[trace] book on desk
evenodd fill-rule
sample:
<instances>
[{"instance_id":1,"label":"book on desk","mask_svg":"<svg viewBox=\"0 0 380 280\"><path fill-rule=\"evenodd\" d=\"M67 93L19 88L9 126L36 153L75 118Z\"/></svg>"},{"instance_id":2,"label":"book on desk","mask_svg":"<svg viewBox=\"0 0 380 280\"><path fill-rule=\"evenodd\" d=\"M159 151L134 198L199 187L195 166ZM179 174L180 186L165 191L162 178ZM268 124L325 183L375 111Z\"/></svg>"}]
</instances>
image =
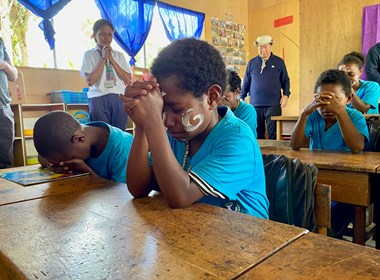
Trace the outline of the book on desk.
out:
<instances>
[{"instance_id":1,"label":"book on desk","mask_svg":"<svg viewBox=\"0 0 380 280\"><path fill-rule=\"evenodd\" d=\"M90 173L57 173L47 168L43 168L37 165L33 169L21 170L13 170L2 172L0 172L0 178L2 178L16 183L24 186L28 186L43 183L59 180L75 177L87 175Z\"/></svg>"}]
</instances>

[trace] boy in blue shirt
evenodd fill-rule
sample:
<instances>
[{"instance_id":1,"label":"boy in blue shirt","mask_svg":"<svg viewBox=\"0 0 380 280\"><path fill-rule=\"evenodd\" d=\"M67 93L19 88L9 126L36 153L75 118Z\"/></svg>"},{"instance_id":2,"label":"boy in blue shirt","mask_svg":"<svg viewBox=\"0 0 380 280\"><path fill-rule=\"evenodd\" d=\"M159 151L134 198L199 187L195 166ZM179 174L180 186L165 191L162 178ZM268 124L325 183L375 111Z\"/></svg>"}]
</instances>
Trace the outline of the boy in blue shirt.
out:
<instances>
[{"instance_id":1,"label":"boy in blue shirt","mask_svg":"<svg viewBox=\"0 0 380 280\"><path fill-rule=\"evenodd\" d=\"M291 142L291 147L295 150L300 149L310 138L310 149L336 150L339 151L350 151L353 153L358 153L362 151L364 147L364 142L368 140L368 129L363 114L355 109L345 107L352 97L350 80L343 71L331 69L322 73L315 84L314 93L314 100L302 110L301 114L292 133Z\"/></svg>"},{"instance_id":2,"label":"boy in blue shirt","mask_svg":"<svg viewBox=\"0 0 380 280\"><path fill-rule=\"evenodd\" d=\"M83 125L68 112L60 111L53 111L44 115L38 119L34 127L34 144L39 155L39 160L42 165L47 167L58 173L67 172L88 172L92 175L98 176L118 182L126 183L126 166L133 138L131 134L109 125L103 122L91 122Z\"/></svg>"},{"instance_id":3,"label":"boy in blue shirt","mask_svg":"<svg viewBox=\"0 0 380 280\"><path fill-rule=\"evenodd\" d=\"M368 130L363 114L355 109L346 107L347 102L352 98L350 78L343 71L332 69L326 71L321 74L316 82L314 90L314 100L307 106L303 109L291 136L291 146L294 150L298 150L306 144L307 140L310 140L310 150L316 149L344 151L350 151L353 153L358 153L363 150L365 141L368 141ZM344 230L353 218L353 206L343 203L339 203L332 201L332 225L329 234L336 237L341 237Z\"/></svg>"},{"instance_id":4,"label":"boy in blue shirt","mask_svg":"<svg viewBox=\"0 0 380 280\"><path fill-rule=\"evenodd\" d=\"M256 138L257 136L257 116L255 108L250 104L245 103L243 100L239 99L240 95L241 87L241 80L236 71L228 70L228 82L227 89L224 95L218 105L223 105L227 106L231 109L235 116L244 121L251 129Z\"/></svg>"},{"instance_id":5,"label":"boy in blue shirt","mask_svg":"<svg viewBox=\"0 0 380 280\"><path fill-rule=\"evenodd\" d=\"M217 107L226 87L226 68L222 58L217 50L206 42L191 38L175 41L161 51L151 67L152 77L147 82L137 82L126 88L125 95L122 99L126 110L136 125L135 134L127 167L127 185L132 195L136 197L146 196L154 189L159 190L164 194L169 206L173 208L186 207L197 201L206 203L263 218L268 218L268 202L265 189L265 178L262 157L257 141L248 125L234 115L227 106Z\"/></svg>"}]
</instances>

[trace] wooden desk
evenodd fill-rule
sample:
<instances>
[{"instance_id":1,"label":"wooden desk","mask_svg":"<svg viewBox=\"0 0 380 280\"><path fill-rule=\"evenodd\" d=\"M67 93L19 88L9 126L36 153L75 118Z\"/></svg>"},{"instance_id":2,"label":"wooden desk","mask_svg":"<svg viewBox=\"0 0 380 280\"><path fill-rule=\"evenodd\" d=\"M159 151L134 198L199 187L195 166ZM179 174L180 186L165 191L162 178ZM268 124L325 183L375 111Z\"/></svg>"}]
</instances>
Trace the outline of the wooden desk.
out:
<instances>
[{"instance_id":1,"label":"wooden desk","mask_svg":"<svg viewBox=\"0 0 380 280\"><path fill-rule=\"evenodd\" d=\"M0 278L5 280L8 275L14 279L177 279L221 279L234 278L248 271L251 267L267 258L294 240L308 232L304 229L260 219L212 206L199 203L184 209L169 209L163 197L132 199L125 184L111 182L102 187L98 183L98 178L89 176L59 181L64 183L60 188L76 186L76 191L0 206L0 219L2 223L0 230ZM96 188L82 189L79 181L87 178L87 184L98 184ZM50 186L55 189L55 183Z\"/></svg>"},{"instance_id":2,"label":"wooden desk","mask_svg":"<svg viewBox=\"0 0 380 280\"><path fill-rule=\"evenodd\" d=\"M295 125L298 120L299 116L274 116L270 118L276 121L276 140L283 140L283 135L288 135L290 136L293 130ZM373 117L380 118L380 114L366 114L364 115L366 119Z\"/></svg>"},{"instance_id":3,"label":"wooden desk","mask_svg":"<svg viewBox=\"0 0 380 280\"><path fill-rule=\"evenodd\" d=\"M272 116L271 119L276 121L276 140L283 140L283 136L285 132L285 134L290 136L297 121L299 117L297 116Z\"/></svg>"},{"instance_id":4,"label":"wooden desk","mask_svg":"<svg viewBox=\"0 0 380 280\"><path fill-rule=\"evenodd\" d=\"M364 279L379 279L380 271L380 251L370 248L326 237L326 236L310 233L293 242L268 259L258 265L238 279L264 279L268 280L275 279L289 280L308 279L318 279L329 280L344 279L353 279L357 280Z\"/></svg>"},{"instance_id":5,"label":"wooden desk","mask_svg":"<svg viewBox=\"0 0 380 280\"><path fill-rule=\"evenodd\" d=\"M318 182L331 185L332 189L332 200L351 204L355 205L354 232L354 242L359 244L364 245L366 237L365 222L366 209L373 201L376 207L379 203L377 202L379 195L374 195L375 187L379 187L378 179L380 171L380 153L370 152L364 152L360 154L326 151L311 151L308 149L302 149L295 151L288 147L284 147L262 146L260 151L264 154L279 154L287 156L291 158L298 158L304 162L314 163L318 169ZM380 225L380 219L379 215L375 215L379 219L377 225ZM380 246L380 242L376 242L376 247Z\"/></svg>"}]
</instances>

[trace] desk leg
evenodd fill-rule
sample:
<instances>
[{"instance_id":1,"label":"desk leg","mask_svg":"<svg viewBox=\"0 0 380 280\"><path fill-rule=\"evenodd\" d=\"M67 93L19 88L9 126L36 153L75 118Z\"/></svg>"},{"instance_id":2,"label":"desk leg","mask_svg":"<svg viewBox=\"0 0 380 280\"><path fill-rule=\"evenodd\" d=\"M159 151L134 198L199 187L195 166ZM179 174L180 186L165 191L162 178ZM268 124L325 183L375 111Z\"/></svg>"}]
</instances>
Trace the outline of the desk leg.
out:
<instances>
[{"instance_id":1,"label":"desk leg","mask_svg":"<svg viewBox=\"0 0 380 280\"><path fill-rule=\"evenodd\" d=\"M372 187L371 189L372 193L372 197L374 205L374 222L376 226L375 231L374 237L375 241L375 247L376 249L380 249L380 206L379 201L380 203L380 196L379 198L380 193L379 189L380 185L380 174L374 174L371 178L371 183Z\"/></svg>"},{"instance_id":2,"label":"desk leg","mask_svg":"<svg viewBox=\"0 0 380 280\"><path fill-rule=\"evenodd\" d=\"M355 206L354 214L354 218L353 229L354 230L353 237L353 242L360 245L365 245L366 233L366 207L360 206Z\"/></svg>"},{"instance_id":3,"label":"desk leg","mask_svg":"<svg viewBox=\"0 0 380 280\"><path fill-rule=\"evenodd\" d=\"M282 125L280 120L276 120L276 140L282 140Z\"/></svg>"}]
</instances>

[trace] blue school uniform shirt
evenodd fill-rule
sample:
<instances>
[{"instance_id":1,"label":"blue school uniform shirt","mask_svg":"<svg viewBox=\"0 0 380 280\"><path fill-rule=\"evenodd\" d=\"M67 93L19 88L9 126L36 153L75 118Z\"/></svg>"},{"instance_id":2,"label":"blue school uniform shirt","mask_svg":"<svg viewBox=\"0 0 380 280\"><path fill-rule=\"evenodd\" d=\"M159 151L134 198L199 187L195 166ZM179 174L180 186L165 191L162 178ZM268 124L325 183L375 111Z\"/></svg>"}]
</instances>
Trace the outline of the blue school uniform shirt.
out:
<instances>
[{"instance_id":1,"label":"blue school uniform shirt","mask_svg":"<svg viewBox=\"0 0 380 280\"><path fill-rule=\"evenodd\" d=\"M89 126L102 127L107 127L110 133L105 147L102 153L96 158L91 157L85 160L88 166L90 166L97 175L103 178L109 179L117 182L126 183L126 167L133 139L133 137L130 133L123 131L104 122L97 121L85 124Z\"/></svg>"},{"instance_id":2,"label":"blue school uniform shirt","mask_svg":"<svg viewBox=\"0 0 380 280\"><path fill-rule=\"evenodd\" d=\"M256 132L257 126L257 114L255 108L250 104L245 103L243 100L240 100L239 106L233 111L234 115L245 122L251 129L255 137L257 138L257 130Z\"/></svg>"},{"instance_id":3,"label":"blue school uniform shirt","mask_svg":"<svg viewBox=\"0 0 380 280\"><path fill-rule=\"evenodd\" d=\"M357 96L365 103L371 105L371 108L365 113L370 114L379 114L379 108L378 108L380 96L380 88L379 84L375 82L369 81L360 80L360 86L356 92ZM352 104L350 102L346 107L353 108Z\"/></svg>"},{"instance_id":4,"label":"blue school uniform shirt","mask_svg":"<svg viewBox=\"0 0 380 280\"><path fill-rule=\"evenodd\" d=\"M198 202L205 203L252 215L261 218L268 218L268 211L269 203L266 195L265 180L265 176L261 152L256 139L247 124L235 116L229 108L225 106L220 106L217 111L222 118L218 123L210 132L202 145L192 158L188 157L185 168L186 171L191 165L190 177L196 184L204 195ZM169 141L174 154L179 164L181 165L185 154L185 143L175 139L168 134Z\"/></svg>"},{"instance_id":5,"label":"blue school uniform shirt","mask_svg":"<svg viewBox=\"0 0 380 280\"><path fill-rule=\"evenodd\" d=\"M308 115L304 132L305 137L310 137L310 150L317 149L327 150L346 151L350 151L349 147L345 144L338 122L334 123L326 132L325 129L325 120L316 109L312 114ZM365 141L368 141L369 137L368 130L365 119L363 114L356 109L346 108L346 110L351 120L358 131L365 137Z\"/></svg>"}]
</instances>

